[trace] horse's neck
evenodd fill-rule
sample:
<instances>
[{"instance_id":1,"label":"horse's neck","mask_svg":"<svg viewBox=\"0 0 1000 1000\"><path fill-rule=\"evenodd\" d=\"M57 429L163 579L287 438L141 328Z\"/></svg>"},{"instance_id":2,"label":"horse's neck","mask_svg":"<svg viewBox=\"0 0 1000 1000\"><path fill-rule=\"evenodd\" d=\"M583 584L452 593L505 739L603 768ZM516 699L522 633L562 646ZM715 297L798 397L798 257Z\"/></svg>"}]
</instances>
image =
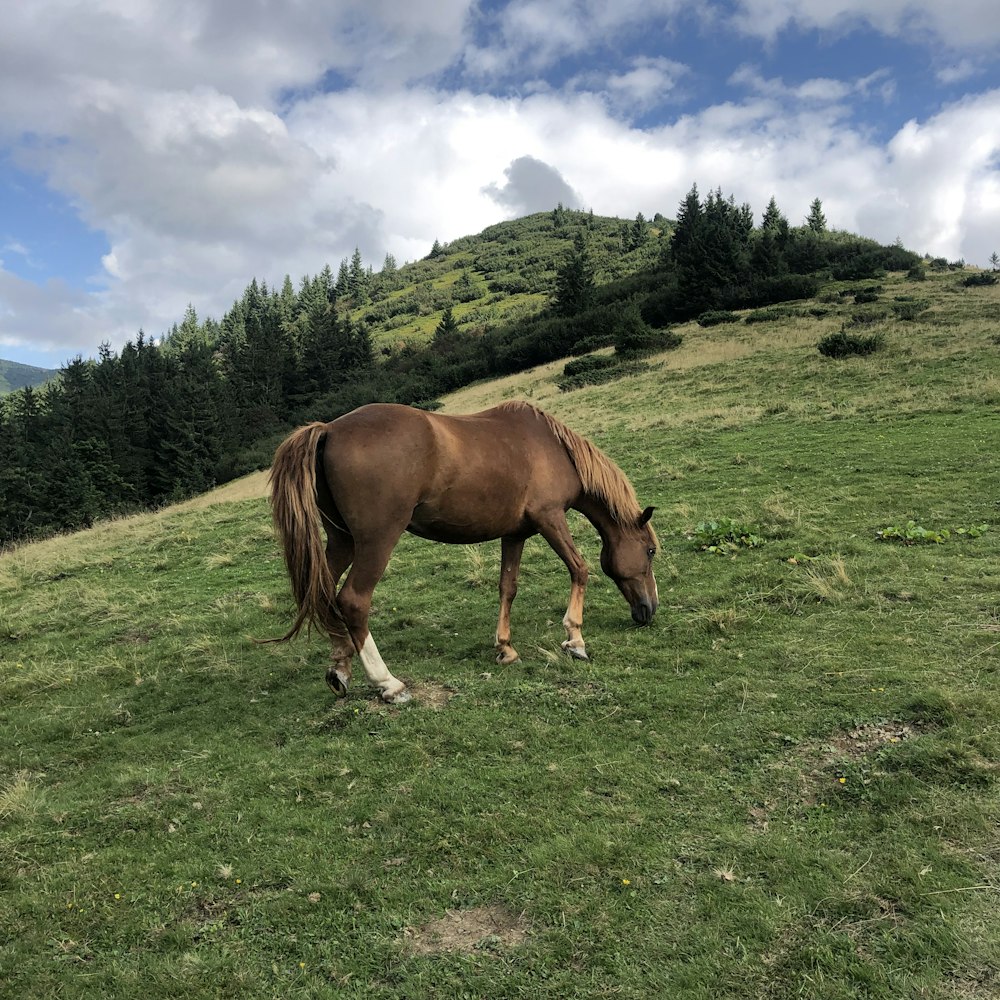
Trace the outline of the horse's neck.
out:
<instances>
[{"instance_id":1,"label":"horse's neck","mask_svg":"<svg viewBox=\"0 0 1000 1000\"><path fill-rule=\"evenodd\" d=\"M602 499L585 493L576 504L572 506L588 519L605 542L616 526L615 520L611 514L607 505Z\"/></svg>"}]
</instances>

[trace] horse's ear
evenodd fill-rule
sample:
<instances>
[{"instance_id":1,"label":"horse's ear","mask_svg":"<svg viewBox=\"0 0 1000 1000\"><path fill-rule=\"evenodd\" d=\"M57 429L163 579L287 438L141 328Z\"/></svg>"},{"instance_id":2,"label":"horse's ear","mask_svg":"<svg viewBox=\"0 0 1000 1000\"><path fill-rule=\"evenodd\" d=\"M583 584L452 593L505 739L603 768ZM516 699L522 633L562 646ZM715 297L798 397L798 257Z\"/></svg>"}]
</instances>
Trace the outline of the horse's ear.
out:
<instances>
[{"instance_id":1,"label":"horse's ear","mask_svg":"<svg viewBox=\"0 0 1000 1000\"><path fill-rule=\"evenodd\" d=\"M640 528L649 522L656 508L652 506L648 506L640 515L637 523Z\"/></svg>"}]
</instances>

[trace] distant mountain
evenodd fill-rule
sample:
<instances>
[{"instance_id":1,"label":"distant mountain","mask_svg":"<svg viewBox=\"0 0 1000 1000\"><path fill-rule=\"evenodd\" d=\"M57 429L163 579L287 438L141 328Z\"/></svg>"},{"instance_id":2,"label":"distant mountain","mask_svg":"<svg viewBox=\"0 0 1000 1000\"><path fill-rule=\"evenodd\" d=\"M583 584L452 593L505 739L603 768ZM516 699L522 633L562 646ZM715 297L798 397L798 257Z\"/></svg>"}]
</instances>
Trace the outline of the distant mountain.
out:
<instances>
[{"instance_id":1,"label":"distant mountain","mask_svg":"<svg viewBox=\"0 0 1000 1000\"><path fill-rule=\"evenodd\" d=\"M52 379L58 374L57 370L46 369L0 359L0 395L11 392L29 385L34 386L40 385Z\"/></svg>"}]
</instances>

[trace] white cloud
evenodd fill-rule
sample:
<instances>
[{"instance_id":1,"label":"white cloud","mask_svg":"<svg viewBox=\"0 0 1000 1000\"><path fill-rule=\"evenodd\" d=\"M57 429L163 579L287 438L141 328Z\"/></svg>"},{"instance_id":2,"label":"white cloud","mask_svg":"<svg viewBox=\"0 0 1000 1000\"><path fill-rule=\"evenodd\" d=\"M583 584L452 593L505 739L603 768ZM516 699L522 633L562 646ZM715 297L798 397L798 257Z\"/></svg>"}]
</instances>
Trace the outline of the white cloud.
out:
<instances>
[{"instance_id":1,"label":"white cloud","mask_svg":"<svg viewBox=\"0 0 1000 1000\"><path fill-rule=\"evenodd\" d=\"M767 0L737 0L736 26L748 34L772 40L781 31L793 25L803 29L818 29L845 34L853 29L869 27L887 35L921 39L934 38L952 48L983 49L1000 44L1000 23L995 0L952 0L948 3L936 0Z\"/></svg>"},{"instance_id":2,"label":"white cloud","mask_svg":"<svg viewBox=\"0 0 1000 1000\"><path fill-rule=\"evenodd\" d=\"M477 232L499 218L560 200L627 218L660 211L671 217L693 181L750 202L759 214L773 193L792 222L800 221L817 195L831 224L942 255L986 263L1000 230L1000 91L989 92L943 108L930 119L908 123L886 146L849 122L844 106L892 87L887 70L849 81L818 77L792 85L746 65L730 81L746 90L744 99L711 105L657 127L638 129L627 121L693 79L682 64L666 58L637 57L554 86L541 75L518 98L439 89L414 81L465 56L468 66L509 78L509 58L539 71L552 59L593 50L642 26L647 38L667 31L682 8L679 0L625 0L615 5L589 0L516 0L496 14L489 48L469 44L468 18L486 16L467 0L353 0L297 5L184 0L167 8L144 0L104 0L99 6L40 0L10 8L0 40L0 138L22 166L38 171L109 244L86 292L55 282L36 286L0 268L0 344L48 344L63 357L135 335L139 327L157 336L194 304L199 314L220 316L254 275L271 283L336 265L356 247L377 267L388 250L402 262L427 254L432 242ZM875 14L846 0L741 0L741 11L759 16L758 35L787 26L866 24L898 31L934 22L930 4L892 0ZM316 82L328 70L350 82L326 94ZM982 13L974 0L957 0L950 9L956 18ZM8 261L30 238L6 232Z\"/></svg>"},{"instance_id":3,"label":"white cloud","mask_svg":"<svg viewBox=\"0 0 1000 1000\"><path fill-rule=\"evenodd\" d=\"M641 26L649 37L669 35L680 13L706 16L710 5L704 0L694 3L681 0L619 0L615 4L603 0L512 0L491 20L489 46L470 44L465 50L465 65L471 73L488 77L505 76L513 71L538 70L562 58L593 50L612 41L623 33Z\"/></svg>"},{"instance_id":4,"label":"white cloud","mask_svg":"<svg viewBox=\"0 0 1000 1000\"><path fill-rule=\"evenodd\" d=\"M939 68L935 74L939 82L948 85L963 82L981 73L981 67L973 60L965 58L953 64Z\"/></svg>"},{"instance_id":5,"label":"white cloud","mask_svg":"<svg viewBox=\"0 0 1000 1000\"><path fill-rule=\"evenodd\" d=\"M884 101L890 99L896 88L887 69L879 69L863 77L852 80L841 80L822 77L812 78L793 86L786 84L781 78L767 78L753 65L745 65L738 68L729 78L729 84L743 87L755 93L776 99L815 104L831 104L844 101L853 96L867 97L874 93L881 97Z\"/></svg>"}]
</instances>

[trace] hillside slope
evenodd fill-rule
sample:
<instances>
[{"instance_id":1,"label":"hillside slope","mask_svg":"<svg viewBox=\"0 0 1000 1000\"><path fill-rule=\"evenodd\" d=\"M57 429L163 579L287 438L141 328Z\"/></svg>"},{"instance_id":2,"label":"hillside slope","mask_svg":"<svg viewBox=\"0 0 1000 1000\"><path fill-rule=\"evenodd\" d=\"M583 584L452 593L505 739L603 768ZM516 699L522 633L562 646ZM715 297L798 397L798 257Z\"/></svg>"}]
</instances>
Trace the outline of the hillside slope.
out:
<instances>
[{"instance_id":1,"label":"hillside slope","mask_svg":"<svg viewBox=\"0 0 1000 1000\"><path fill-rule=\"evenodd\" d=\"M57 375L59 371L51 370L0 359L0 395L11 392L26 386L38 386L48 381Z\"/></svg>"},{"instance_id":2,"label":"hillside slope","mask_svg":"<svg viewBox=\"0 0 1000 1000\"><path fill-rule=\"evenodd\" d=\"M610 384L559 391L560 363L448 397L446 410L472 410L512 396L533 398L602 445L658 510L660 611L649 628L634 629L616 589L600 574L596 534L578 518L573 531L593 568L583 625L593 660L572 661L558 650L569 583L561 562L538 540L529 541L512 627L524 661L505 668L493 662L498 546L447 547L404 536L375 595L372 626L389 667L413 685L415 701L404 709L381 706L358 672L347 700L336 701L323 684L327 645L316 635L282 646L252 642L285 631L293 609L258 478L242 499L172 508L0 555L0 925L0 975L13 996L339 996L360 999L436 995L674 998L994 996L1000 986L1000 936L996 923L1000 687L1000 519L996 510L1000 292L939 274L918 287L894 276L862 307L841 283L769 322L686 327L683 347ZM827 359L815 350L819 337L852 322L861 308L884 310L882 349L866 357ZM924 301L914 320L888 319L894 302Z\"/></svg>"}]
</instances>

